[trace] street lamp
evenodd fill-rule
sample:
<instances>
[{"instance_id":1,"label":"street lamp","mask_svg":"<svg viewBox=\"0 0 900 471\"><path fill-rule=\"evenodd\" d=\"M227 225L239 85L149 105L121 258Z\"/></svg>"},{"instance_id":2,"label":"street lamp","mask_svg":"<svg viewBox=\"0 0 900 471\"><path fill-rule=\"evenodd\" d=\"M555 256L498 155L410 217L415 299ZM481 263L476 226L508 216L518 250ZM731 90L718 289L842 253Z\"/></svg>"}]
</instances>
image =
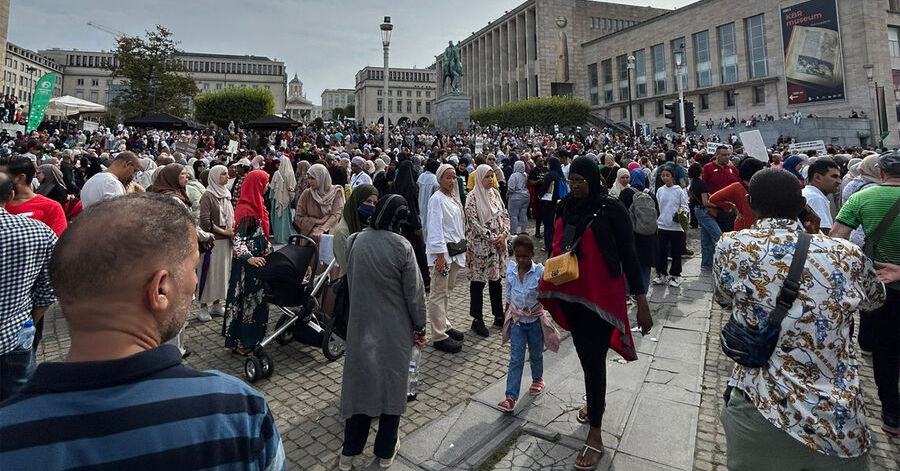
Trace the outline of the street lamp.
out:
<instances>
[{"instance_id":1,"label":"street lamp","mask_svg":"<svg viewBox=\"0 0 900 471\"><path fill-rule=\"evenodd\" d=\"M632 137L636 136L635 127L632 111L632 85L631 81L632 71L635 67L635 58L632 54L627 57L627 62L626 66L628 77L628 98L629 102L628 109L629 113L630 129Z\"/></svg>"},{"instance_id":2,"label":"street lamp","mask_svg":"<svg viewBox=\"0 0 900 471\"><path fill-rule=\"evenodd\" d=\"M384 65L383 104L383 140L384 152L388 153L389 141L388 98L389 62L389 50L391 33L393 28L390 17L385 15L383 23L380 26L382 38L384 58Z\"/></svg>"},{"instance_id":3,"label":"street lamp","mask_svg":"<svg viewBox=\"0 0 900 471\"><path fill-rule=\"evenodd\" d=\"M30 81L29 85L31 89L28 91L29 101L28 99L29 107L29 113L30 113L33 100L34 86L34 72L38 71L38 69L32 66L26 66L25 69L29 73Z\"/></svg>"},{"instance_id":4,"label":"street lamp","mask_svg":"<svg viewBox=\"0 0 900 471\"><path fill-rule=\"evenodd\" d=\"M684 64L685 44L682 42L679 48L674 51L674 58L676 69L676 84L679 94L679 112L681 128L682 140L686 138L685 132L686 128L684 109L684 98L683 93L684 83L682 80L682 73Z\"/></svg>"},{"instance_id":5,"label":"street lamp","mask_svg":"<svg viewBox=\"0 0 900 471\"><path fill-rule=\"evenodd\" d=\"M871 126L874 131L877 127L876 133L880 131L880 115L875 96L872 91L873 84L877 89L877 82L874 82L874 64L868 63L863 65L868 83L867 90L869 97L869 99L873 107L871 114ZM875 132L873 132L873 142L875 141L874 136Z\"/></svg>"}]
</instances>

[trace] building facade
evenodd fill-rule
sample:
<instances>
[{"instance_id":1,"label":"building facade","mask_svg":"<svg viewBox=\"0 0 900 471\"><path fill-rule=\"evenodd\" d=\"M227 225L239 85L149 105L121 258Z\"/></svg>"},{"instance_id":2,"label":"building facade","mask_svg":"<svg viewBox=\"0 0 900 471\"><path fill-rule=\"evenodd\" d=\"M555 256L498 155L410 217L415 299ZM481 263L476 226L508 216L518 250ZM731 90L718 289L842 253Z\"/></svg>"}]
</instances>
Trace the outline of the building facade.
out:
<instances>
[{"instance_id":1,"label":"building facade","mask_svg":"<svg viewBox=\"0 0 900 471\"><path fill-rule=\"evenodd\" d=\"M335 110L343 108L351 104L355 104L355 90L351 89L325 89L321 95L321 103L323 119L328 120L336 119L338 114L344 115L341 111L335 112Z\"/></svg>"},{"instance_id":2,"label":"building facade","mask_svg":"<svg viewBox=\"0 0 900 471\"><path fill-rule=\"evenodd\" d=\"M53 90L52 97L62 96L62 83L63 79L62 68L52 60L36 52L18 46L7 41L3 72L3 94L14 96L25 113L29 110L36 82L44 75L53 72L58 74L56 82Z\"/></svg>"},{"instance_id":3,"label":"building facade","mask_svg":"<svg viewBox=\"0 0 900 471\"><path fill-rule=\"evenodd\" d=\"M285 109L284 116L304 123L314 119L313 112L314 107L313 103L306 99L303 89L303 85L296 73L293 78L288 84L288 94Z\"/></svg>"},{"instance_id":4,"label":"building facade","mask_svg":"<svg viewBox=\"0 0 900 471\"><path fill-rule=\"evenodd\" d=\"M900 95L900 2L893 0L840 0L735 2L731 0L702 0L631 27L587 42L582 45L585 62L578 65L590 85L579 93L596 113L627 124L630 95L633 120L658 128L666 123L664 104L676 101L680 85L686 100L693 102L696 118L701 124L711 119L716 125L721 118L746 119L753 115L782 117L800 112L801 116L849 117L852 110L876 122L877 85L884 86L884 123L890 134L885 140L887 146L900 145L897 100ZM792 39L797 34L817 34L820 51L797 54ZM674 52L683 45L685 61L681 70L675 67ZM816 66L803 65L801 56L822 55ZM797 81L805 73L819 74L807 82ZM829 53L822 44L837 45L837 54ZM628 57L634 58L634 66L629 76ZM829 19L838 27L827 33Z\"/></svg>"},{"instance_id":5,"label":"building facade","mask_svg":"<svg viewBox=\"0 0 900 471\"><path fill-rule=\"evenodd\" d=\"M387 106L389 124L409 123L416 125L426 125L433 120L433 108L436 95L436 74L434 69L389 68L388 97L384 96L384 67L367 66L356 73L356 120L362 124L379 123L383 122L383 107Z\"/></svg>"},{"instance_id":6,"label":"building facade","mask_svg":"<svg viewBox=\"0 0 900 471\"><path fill-rule=\"evenodd\" d=\"M214 54L182 52L176 55L189 76L194 79L201 93L237 87L265 88L272 92L275 102L275 114L284 113L287 95L286 76L283 62L259 56ZM111 78L111 72L105 67L115 58L112 52L53 48L40 51L40 54L50 58L62 67L64 72L63 93L107 106L120 90L121 80Z\"/></svg>"},{"instance_id":7,"label":"building facade","mask_svg":"<svg viewBox=\"0 0 900 471\"><path fill-rule=\"evenodd\" d=\"M540 96L575 94L581 96L587 77L583 64L581 44L669 11L655 8L624 5L586 0L528 0L458 43L464 73L459 90L470 97L472 110ZM436 56L436 83L438 94L443 93L444 85L441 81L443 54Z\"/></svg>"},{"instance_id":8,"label":"building facade","mask_svg":"<svg viewBox=\"0 0 900 471\"><path fill-rule=\"evenodd\" d=\"M0 54L3 54L1 58L5 64L6 46L7 42L10 7L10 0L0 0Z\"/></svg>"}]
</instances>

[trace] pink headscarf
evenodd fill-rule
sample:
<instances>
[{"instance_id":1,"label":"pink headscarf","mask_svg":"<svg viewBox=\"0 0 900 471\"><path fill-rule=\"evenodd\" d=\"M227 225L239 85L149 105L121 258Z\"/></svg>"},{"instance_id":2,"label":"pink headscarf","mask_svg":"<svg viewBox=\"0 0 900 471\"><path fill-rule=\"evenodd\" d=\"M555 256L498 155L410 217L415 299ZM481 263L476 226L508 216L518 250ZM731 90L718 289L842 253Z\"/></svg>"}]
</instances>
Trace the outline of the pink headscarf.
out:
<instances>
[{"instance_id":1,"label":"pink headscarf","mask_svg":"<svg viewBox=\"0 0 900 471\"><path fill-rule=\"evenodd\" d=\"M627 167L628 171L630 172L635 169L637 169L641 167L639 163L637 162L630 162Z\"/></svg>"}]
</instances>

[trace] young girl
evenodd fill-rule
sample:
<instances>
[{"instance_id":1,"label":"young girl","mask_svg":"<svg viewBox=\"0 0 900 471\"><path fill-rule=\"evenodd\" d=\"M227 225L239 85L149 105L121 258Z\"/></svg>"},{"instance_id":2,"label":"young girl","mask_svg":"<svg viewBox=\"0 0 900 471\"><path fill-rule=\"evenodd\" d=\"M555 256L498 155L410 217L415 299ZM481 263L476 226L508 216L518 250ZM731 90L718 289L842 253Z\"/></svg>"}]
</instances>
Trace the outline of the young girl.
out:
<instances>
[{"instance_id":1,"label":"young girl","mask_svg":"<svg viewBox=\"0 0 900 471\"><path fill-rule=\"evenodd\" d=\"M681 260L683 229L679 219L683 215L687 216L689 205L687 195L681 187L676 185L673 171L670 166L662 166L659 171L664 186L657 189L657 197L659 209L659 215L657 220L658 230L658 241L657 276L652 282L657 285L668 283L671 287L679 287L681 283ZM672 258L671 270L667 270L667 257Z\"/></svg>"},{"instance_id":2,"label":"young girl","mask_svg":"<svg viewBox=\"0 0 900 471\"><path fill-rule=\"evenodd\" d=\"M520 235L515 238L512 243L515 261L510 261L506 271L507 289L505 295L507 305L503 330L503 342L510 340L511 345L506 394L506 399L498 405L504 412L512 412L518 399L524 363L525 350L527 345L533 381L529 389L531 396L542 393L545 384L542 379L543 365L542 359L545 340L549 349L556 352L559 346L559 333L551 322L549 314L537 300L538 286L543 274L544 266L533 262L534 244L530 236Z\"/></svg>"}]
</instances>

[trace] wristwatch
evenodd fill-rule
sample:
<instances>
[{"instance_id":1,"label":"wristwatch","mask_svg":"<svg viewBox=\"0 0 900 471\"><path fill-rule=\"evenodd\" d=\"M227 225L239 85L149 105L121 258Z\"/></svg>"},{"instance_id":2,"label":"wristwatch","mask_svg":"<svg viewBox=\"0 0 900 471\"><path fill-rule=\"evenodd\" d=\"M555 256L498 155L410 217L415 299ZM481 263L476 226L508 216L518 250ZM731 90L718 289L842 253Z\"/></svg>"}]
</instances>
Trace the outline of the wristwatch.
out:
<instances>
[{"instance_id":1,"label":"wristwatch","mask_svg":"<svg viewBox=\"0 0 900 471\"><path fill-rule=\"evenodd\" d=\"M426 329L427 328L423 327L421 329L412 331L414 332L412 333L417 336L424 336L426 333Z\"/></svg>"}]
</instances>

